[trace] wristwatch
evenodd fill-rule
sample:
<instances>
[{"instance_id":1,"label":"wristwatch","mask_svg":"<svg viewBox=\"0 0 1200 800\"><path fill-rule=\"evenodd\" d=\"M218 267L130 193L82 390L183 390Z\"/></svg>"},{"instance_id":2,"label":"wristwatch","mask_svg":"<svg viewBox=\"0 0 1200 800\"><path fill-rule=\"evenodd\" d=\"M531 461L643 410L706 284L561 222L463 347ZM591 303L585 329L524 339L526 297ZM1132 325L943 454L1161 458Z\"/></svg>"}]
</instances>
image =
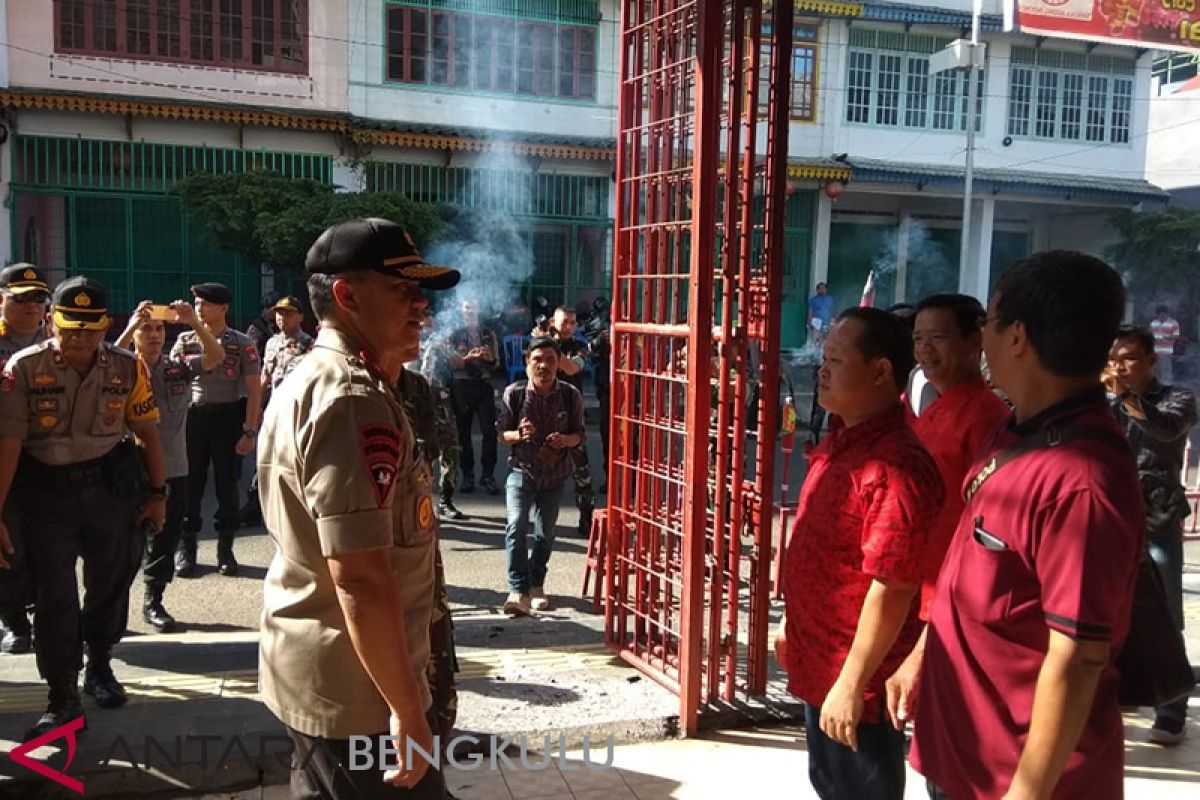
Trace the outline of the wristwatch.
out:
<instances>
[{"instance_id":1,"label":"wristwatch","mask_svg":"<svg viewBox=\"0 0 1200 800\"><path fill-rule=\"evenodd\" d=\"M244 437L249 438L256 438L258 431L255 429L248 427L244 427L242 432Z\"/></svg>"},{"instance_id":2,"label":"wristwatch","mask_svg":"<svg viewBox=\"0 0 1200 800\"><path fill-rule=\"evenodd\" d=\"M151 496L167 498L170 494L168 485L164 485L160 486L147 488L147 493Z\"/></svg>"}]
</instances>

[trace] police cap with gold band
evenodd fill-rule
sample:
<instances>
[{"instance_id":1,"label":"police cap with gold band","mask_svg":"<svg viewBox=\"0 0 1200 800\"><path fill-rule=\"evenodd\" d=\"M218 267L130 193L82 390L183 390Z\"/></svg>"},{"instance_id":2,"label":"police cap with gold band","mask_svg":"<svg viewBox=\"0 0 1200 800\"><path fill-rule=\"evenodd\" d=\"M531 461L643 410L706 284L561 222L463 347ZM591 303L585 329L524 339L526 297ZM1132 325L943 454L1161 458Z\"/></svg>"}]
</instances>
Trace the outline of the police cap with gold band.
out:
<instances>
[{"instance_id":1,"label":"police cap with gold band","mask_svg":"<svg viewBox=\"0 0 1200 800\"><path fill-rule=\"evenodd\" d=\"M268 309L272 312L281 311L293 311L303 313L303 306L298 298L294 296L282 296Z\"/></svg>"},{"instance_id":2,"label":"police cap with gold band","mask_svg":"<svg viewBox=\"0 0 1200 800\"><path fill-rule=\"evenodd\" d=\"M233 297L232 291L228 287L223 284L215 282L207 282L194 285L190 287L190 291L195 297L215 304L228 305L232 303Z\"/></svg>"},{"instance_id":3,"label":"police cap with gold band","mask_svg":"<svg viewBox=\"0 0 1200 800\"><path fill-rule=\"evenodd\" d=\"M56 288L53 298L53 322L56 330L73 330L104 331L109 327L110 321L108 314L106 288L100 283L84 276L77 276L64 281Z\"/></svg>"},{"instance_id":4,"label":"police cap with gold band","mask_svg":"<svg viewBox=\"0 0 1200 800\"><path fill-rule=\"evenodd\" d=\"M39 292L50 293L49 285L40 269L33 265L26 263L17 263L0 270L0 290L13 295L20 295L32 292Z\"/></svg>"},{"instance_id":5,"label":"police cap with gold band","mask_svg":"<svg viewBox=\"0 0 1200 800\"><path fill-rule=\"evenodd\" d=\"M306 269L309 274L337 274L358 270L370 270L417 282L423 289L438 290L449 289L457 285L461 276L457 270L429 264L423 258L409 233L396 223L378 217L346 221L330 227L320 235L307 254Z\"/></svg>"}]
</instances>

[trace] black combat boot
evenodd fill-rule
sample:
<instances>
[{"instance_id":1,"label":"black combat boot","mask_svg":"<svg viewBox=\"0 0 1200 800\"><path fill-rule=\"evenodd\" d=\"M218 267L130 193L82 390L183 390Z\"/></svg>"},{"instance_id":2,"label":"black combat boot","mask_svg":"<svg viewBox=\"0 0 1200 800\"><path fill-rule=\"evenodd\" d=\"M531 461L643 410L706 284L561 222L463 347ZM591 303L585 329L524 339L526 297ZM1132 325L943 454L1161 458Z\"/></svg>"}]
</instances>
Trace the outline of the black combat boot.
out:
<instances>
[{"instance_id":1,"label":"black combat boot","mask_svg":"<svg viewBox=\"0 0 1200 800\"><path fill-rule=\"evenodd\" d=\"M108 652L93 651L89 650L88 661L85 669L84 692L94 697L96 703L100 708L110 709L120 707L128 701L125 689L115 677L110 666L110 656Z\"/></svg>"},{"instance_id":2,"label":"black combat boot","mask_svg":"<svg viewBox=\"0 0 1200 800\"><path fill-rule=\"evenodd\" d=\"M464 516L461 511L456 508L452 501L452 492L447 491L443 491L438 504L438 509L439 517L445 521L451 521L462 520Z\"/></svg>"},{"instance_id":3,"label":"black combat boot","mask_svg":"<svg viewBox=\"0 0 1200 800\"><path fill-rule=\"evenodd\" d=\"M234 533L219 533L217 552L218 568L221 575L226 576L237 576L239 569L239 565L233 554L233 549Z\"/></svg>"},{"instance_id":4,"label":"black combat boot","mask_svg":"<svg viewBox=\"0 0 1200 800\"><path fill-rule=\"evenodd\" d=\"M579 502L579 520L577 534L580 538L586 539L590 537L594 511L594 503L591 499Z\"/></svg>"},{"instance_id":5,"label":"black combat boot","mask_svg":"<svg viewBox=\"0 0 1200 800\"><path fill-rule=\"evenodd\" d=\"M143 620L152 626L158 633L169 633L174 631L177 626L176 620L167 612L162 603L162 597L165 586L158 583L146 583L143 604Z\"/></svg>"},{"instance_id":6,"label":"black combat boot","mask_svg":"<svg viewBox=\"0 0 1200 800\"><path fill-rule=\"evenodd\" d=\"M175 576L183 578L190 578L194 576L196 565L196 551L197 547L195 534L185 532L181 537L175 557Z\"/></svg>"},{"instance_id":7,"label":"black combat boot","mask_svg":"<svg viewBox=\"0 0 1200 800\"><path fill-rule=\"evenodd\" d=\"M74 719L84 717L84 713L78 688L78 674L73 672L66 676L50 682L47 710L32 727L25 732L23 741L28 742L51 731L56 728L69 722ZM83 728L86 729L86 720Z\"/></svg>"},{"instance_id":8,"label":"black combat boot","mask_svg":"<svg viewBox=\"0 0 1200 800\"><path fill-rule=\"evenodd\" d=\"M7 654L24 654L32 651L32 629L27 614L22 610L5 616L3 620L4 632L0 642L0 652Z\"/></svg>"}]
</instances>

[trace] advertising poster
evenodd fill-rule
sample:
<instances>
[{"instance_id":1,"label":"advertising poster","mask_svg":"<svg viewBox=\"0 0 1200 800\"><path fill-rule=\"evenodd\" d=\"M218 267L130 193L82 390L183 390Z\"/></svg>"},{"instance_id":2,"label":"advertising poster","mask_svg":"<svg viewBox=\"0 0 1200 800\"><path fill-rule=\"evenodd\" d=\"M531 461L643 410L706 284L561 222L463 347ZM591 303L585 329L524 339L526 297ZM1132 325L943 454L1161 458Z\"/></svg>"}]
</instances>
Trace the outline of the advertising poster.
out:
<instances>
[{"instance_id":1,"label":"advertising poster","mask_svg":"<svg viewBox=\"0 0 1200 800\"><path fill-rule=\"evenodd\" d=\"M1054 37L1118 43L1155 49L1200 50L1200 0L1016 0L1019 28L1024 33Z\"/></svg>"}]
</instances>

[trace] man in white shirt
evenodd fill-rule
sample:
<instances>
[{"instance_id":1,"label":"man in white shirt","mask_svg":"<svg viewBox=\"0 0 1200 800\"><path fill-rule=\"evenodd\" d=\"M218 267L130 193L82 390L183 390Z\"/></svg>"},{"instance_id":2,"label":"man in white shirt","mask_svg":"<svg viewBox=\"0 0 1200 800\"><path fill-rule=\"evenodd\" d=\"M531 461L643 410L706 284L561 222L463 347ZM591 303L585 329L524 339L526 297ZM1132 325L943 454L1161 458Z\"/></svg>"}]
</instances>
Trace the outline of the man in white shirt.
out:
<instances>
[{"instance_id":1,"label":"man in white shirt","mask_svg":"<svg viewBox=\"0 0 1200 800\"><path fill-rule=\"evenodd\" d=\"M1180 325L1171 315L1168 307L1160 304L1156 309L1156 318L1151 322L1149 327L1154 338L1154 347L1158 365L1158 379L1164 384L1169 385L1173 383L1173 359L1176 342L1180 335Z\"/></svg>"}]
</instances>

